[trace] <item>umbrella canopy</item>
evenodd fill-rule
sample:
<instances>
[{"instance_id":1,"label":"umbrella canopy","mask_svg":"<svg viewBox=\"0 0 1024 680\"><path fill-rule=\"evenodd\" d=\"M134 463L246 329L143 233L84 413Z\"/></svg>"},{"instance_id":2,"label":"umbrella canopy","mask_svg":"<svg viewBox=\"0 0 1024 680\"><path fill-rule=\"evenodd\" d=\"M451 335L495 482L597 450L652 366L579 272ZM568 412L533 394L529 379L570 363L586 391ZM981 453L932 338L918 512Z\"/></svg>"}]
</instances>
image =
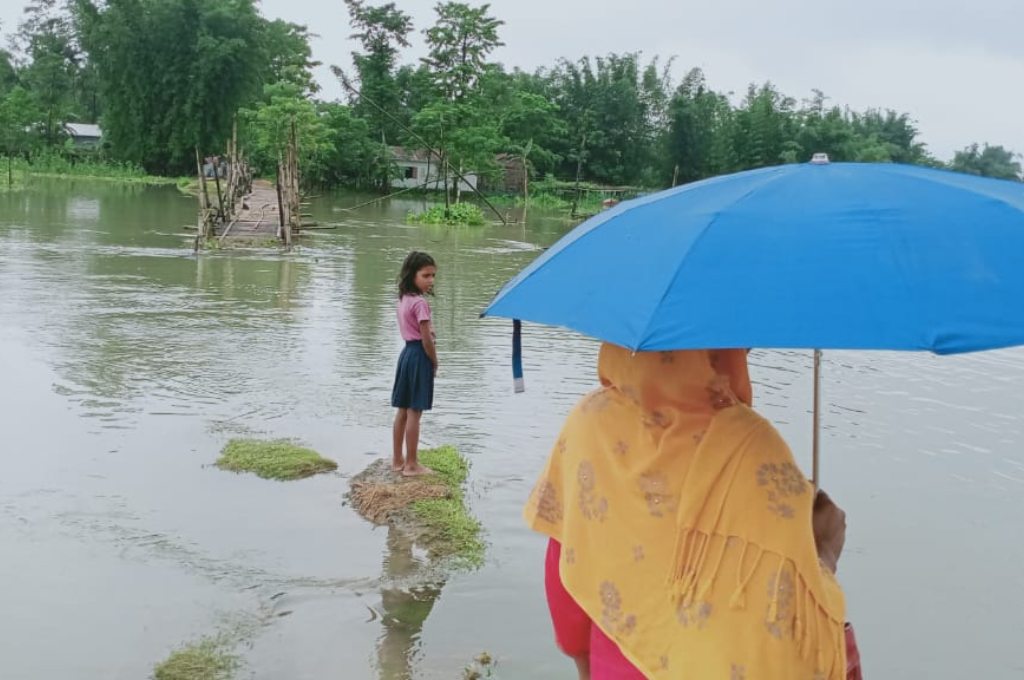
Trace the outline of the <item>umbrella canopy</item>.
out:
<instances>
[{"instance_id":1,"label":"umbrella canopy","mask_svg":"<svg viewBox=\"0 0 1024 680\"><path fill-rule=\"evenodd\" d=\"M810 164L760 169L698 182L623 203L581 224L508 283L483 314L563 326L637 351L738 347L926 350L944 354L974 351L1024 344L1024 184L917 167L889 164Z\"/></svg>"}]
</instances>

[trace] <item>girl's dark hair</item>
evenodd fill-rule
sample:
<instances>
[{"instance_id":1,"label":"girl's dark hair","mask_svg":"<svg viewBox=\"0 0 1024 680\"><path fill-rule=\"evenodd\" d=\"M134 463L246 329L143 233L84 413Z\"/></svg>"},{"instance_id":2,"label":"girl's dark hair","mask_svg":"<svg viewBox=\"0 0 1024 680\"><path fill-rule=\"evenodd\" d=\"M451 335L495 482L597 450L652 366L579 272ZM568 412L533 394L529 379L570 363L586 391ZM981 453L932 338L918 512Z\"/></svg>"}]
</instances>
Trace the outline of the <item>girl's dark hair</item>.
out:
<instances>
[{"instance_id":1,"label":"girl's dark hair","mask_svg":"<svg viewBox=\"0 0 1024 680\"><path fill-rule=\"evenodd\" d=\"M415 286L415 280L416 276L421 269L430 266L436 266L434 259L427 253L416 251L412 251L405 259L402 266L398 281L399 297L406 295L418 295L422 292Z\"/></svg>"}]
</instances>

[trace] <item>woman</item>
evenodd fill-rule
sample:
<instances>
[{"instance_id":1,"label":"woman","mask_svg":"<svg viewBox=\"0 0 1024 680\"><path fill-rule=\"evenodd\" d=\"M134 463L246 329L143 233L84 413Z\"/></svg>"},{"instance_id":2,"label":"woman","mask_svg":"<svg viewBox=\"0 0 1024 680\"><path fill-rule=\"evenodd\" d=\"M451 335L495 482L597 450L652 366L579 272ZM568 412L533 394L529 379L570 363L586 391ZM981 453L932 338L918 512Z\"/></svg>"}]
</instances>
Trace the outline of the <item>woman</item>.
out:
<instances>
[{"instance_id":1,"label":"woman","mask_svg":"<svg viewBox=\"0 0 1024 680\"><path fill-rule=\"evenodd\" d=\"M842 680L847 677L844 597L832 573L842 548L845 526L842 513L823 495L817 498L775 429L750 409L751 393L745 350L634 353L606 343L599 353L601 388L584 398L568 419L525 513L531 527L550 537L546 583L558 645L576 661L581 679L666 678L704 680Z\"/></svg>"}]
</instances>

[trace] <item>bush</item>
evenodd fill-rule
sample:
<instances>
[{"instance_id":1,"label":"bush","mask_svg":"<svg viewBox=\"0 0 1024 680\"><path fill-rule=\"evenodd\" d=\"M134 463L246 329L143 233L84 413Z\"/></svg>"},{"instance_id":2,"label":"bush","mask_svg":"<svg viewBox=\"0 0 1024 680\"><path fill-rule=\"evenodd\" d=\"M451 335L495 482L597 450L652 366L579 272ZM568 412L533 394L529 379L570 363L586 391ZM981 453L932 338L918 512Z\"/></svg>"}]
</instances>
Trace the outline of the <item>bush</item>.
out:
<instances>
[{"instance_id":1,"label":"bush","mask_svg":"<svg viewBox=\"0 0 1024 680\"><path fill-rule=\"evenodd\" d=\"M435 205L420 213L410 213L407 217L408 222L412 224L462 226L480 226L487 223L480 208L474 204L468 203L457 203L450 206L447 212L444 205Z\"/></svg>"}]
</instances>

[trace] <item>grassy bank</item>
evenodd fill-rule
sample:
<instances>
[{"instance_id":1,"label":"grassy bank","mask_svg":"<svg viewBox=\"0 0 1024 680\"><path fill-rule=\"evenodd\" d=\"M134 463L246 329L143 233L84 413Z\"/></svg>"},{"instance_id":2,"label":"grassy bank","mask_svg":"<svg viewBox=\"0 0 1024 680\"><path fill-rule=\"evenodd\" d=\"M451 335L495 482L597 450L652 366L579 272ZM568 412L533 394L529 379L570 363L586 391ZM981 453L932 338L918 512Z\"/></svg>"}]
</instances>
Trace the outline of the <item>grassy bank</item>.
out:
<instances>
[{"instance_id":1,"label":"grassy bank","mask_svg":"<svg viewBox=\"0 0 1024 680\"><path fill-rule=\"evenodd\" d=\"M144 170L131 164L89 159L73 159L56 155L35 156L30 162L20 157L11 159L11 173L16 184L27 185L30 178L65 178L151 185L172 185L181 182L179 178L148 175ZM7 186L8 159L0 156L0 182Z\"/></svg>"},{"instance_id":2,"label":"grassy bank","mask_svg":"<svg viewBox=\"0 0 1024 680\"><path fill-rule=\"evenodd\" d=\"M375 524L395 526L428 552L431 557L458 568L475 569L483 564L486 546L482 538L482 526L470 513L466 503L464 486L468 476L469 462L453 446L420 451L419 460L437 473L415 477L403 477L392 470L389 461L379 458L351 480L348 498L352 506L362 517Z\"/></svg>"},{"instance_id":3,"label":"grassy bank","mask_svg":"<svg viewBox=\"0 0 1024 680\"><path fill-rule=\"evenodd\" d=\"M480 567L483 563L486 548L481 536L482 529L479 521L470 514L465 502L464 485L468 477L469 462L453 446L444 446L439 448L421 451L419 458L422 463L436 472L439 479L449 489L446 497L417 500L411 505L415 515L429 527L434 535L433 542L437 551L456 556L471 567Z\"/></svg>"}]
</instances>

